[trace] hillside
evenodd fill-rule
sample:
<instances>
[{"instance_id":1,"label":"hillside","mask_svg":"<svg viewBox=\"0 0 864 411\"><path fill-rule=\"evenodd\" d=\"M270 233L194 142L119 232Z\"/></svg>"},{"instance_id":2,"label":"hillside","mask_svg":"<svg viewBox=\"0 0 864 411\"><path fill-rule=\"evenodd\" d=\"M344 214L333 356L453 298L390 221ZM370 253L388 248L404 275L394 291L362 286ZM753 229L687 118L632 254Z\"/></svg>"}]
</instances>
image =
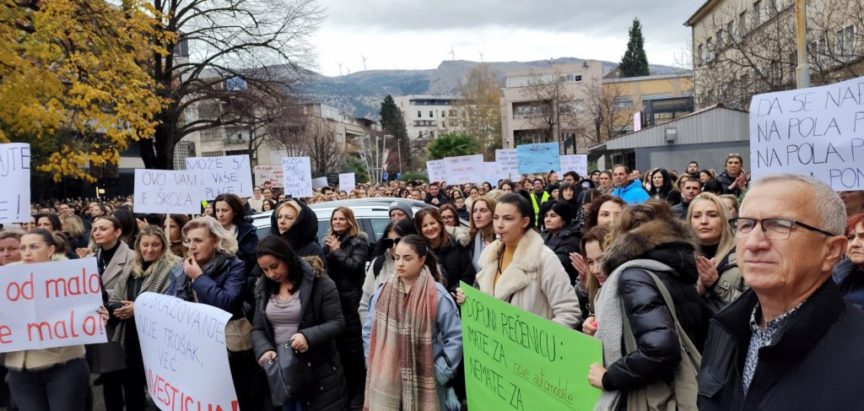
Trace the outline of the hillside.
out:
<instances>
[{"instance_id":1,"label":"hillside","mask_svg":"<svg viewBox=\"0 0 864 411\"><path fill-rule=\"evenodd\" d=\"M443 61L436 69L422 70L372 70L331 77L314 74L305 94L325 104L333 106L359 117L377 118L381 100L388 94L395 96L415 94L458 95L461 81L473 67L481 63L465 60ZM549 66L549 60L523 62L487 62L497 74L502 85L504 81L505 73L513 70ZM650 65L651 74L666 74L684 71L683 69L668 66ZM552 64L578 64L585 60L577 58L560 58L552 60ZM616 67L617 63L603 62L604 72L610 72Z\"/></svg>"}]
</instances>

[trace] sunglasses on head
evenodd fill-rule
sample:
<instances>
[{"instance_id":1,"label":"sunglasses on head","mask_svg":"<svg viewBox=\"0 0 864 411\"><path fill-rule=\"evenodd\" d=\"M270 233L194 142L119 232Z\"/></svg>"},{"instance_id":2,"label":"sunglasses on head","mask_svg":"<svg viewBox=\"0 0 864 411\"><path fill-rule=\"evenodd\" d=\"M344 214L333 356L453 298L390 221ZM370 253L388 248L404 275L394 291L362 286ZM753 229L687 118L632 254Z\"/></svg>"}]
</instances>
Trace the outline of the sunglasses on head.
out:
<instances>
[{"instance_id":1,"label":"sunglasses on head","mask_svg":"<svg viewBox=\"0 0 864 411\"><path fill-rule=\"evenodd\" d=\"M401 238L402 237L394 239L386 238L382 239L382 246L385 248L391 248L398 244L400 242Z\"/></svg>"}]
</instances>

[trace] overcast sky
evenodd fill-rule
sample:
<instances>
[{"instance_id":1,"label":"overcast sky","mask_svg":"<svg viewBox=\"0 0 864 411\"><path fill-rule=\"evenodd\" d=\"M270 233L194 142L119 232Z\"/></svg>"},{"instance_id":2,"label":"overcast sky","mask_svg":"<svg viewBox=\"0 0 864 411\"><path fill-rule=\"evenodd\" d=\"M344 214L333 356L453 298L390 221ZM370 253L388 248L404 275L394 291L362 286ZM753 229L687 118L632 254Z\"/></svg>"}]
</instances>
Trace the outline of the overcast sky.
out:
<instances>
[{"instance_id":1,"label":"overcast sky","mask_svg":"<svg viewBox=\"0 0 864 411\"><path fill-rule=\"evenodd\" d=\"M443 60L450 59L451 46L457 59L480 61L482 52L484 61L525 61L564 57L618 61L626 50L627 32L633 18L638 17L642 23L649 63L679 66L689 44L689 29L683 26L684 21L702 5L702 0L432 0L318 0L319 5L325 7L327 16L313 40L318 51L317 62L318 70L327 75L338 75L340 62L344 74L363 70L362 56L366 57L366 69L433 69Z\"/></svg>"}]
</instances>

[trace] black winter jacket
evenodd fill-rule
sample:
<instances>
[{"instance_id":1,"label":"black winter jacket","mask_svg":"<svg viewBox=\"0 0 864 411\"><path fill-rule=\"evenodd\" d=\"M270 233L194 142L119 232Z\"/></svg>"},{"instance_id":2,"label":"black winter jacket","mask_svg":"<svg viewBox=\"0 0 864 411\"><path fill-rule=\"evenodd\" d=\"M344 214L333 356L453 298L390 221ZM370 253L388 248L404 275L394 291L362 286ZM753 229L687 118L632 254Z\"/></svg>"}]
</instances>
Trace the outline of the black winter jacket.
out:
<instances>
[{"instance_id":1,"label":"black winter jacket","mask_svg":"<svg viewBox=\"0 0 864 411\"><path fill-rule=\"evenodd\" d=\"M556 233L547 232L542 235L546 246L555 252L565 270L570 278L571 284L575 285L577 281L578 273L571 263L569 254L572 252L581 252L581 234L574 225L570 225L563 228Z\"/></svg>"},{"instance_id":2,"label":"black winter jacket","mask_svg":"<svg viewBox=\"0 0 864 411\"><path fill-rule=\"evenodd\" d=\"M459 281L463 281L469 284L474 284L476 272L472 263L471 255L467 248L461 246L455 239L451 238L450 243L433 251L438 259L439 264L443 269L443 275L446 279L446 287L448 291L452 291L459 286Z\"/></svg>"},{"instance_id":3,"label":"black winter jacket","mask_svg":"<svg viewBox=\"0 0 864 411\"><path fill-rule=\"evenodd\" d=\"M742 373L752 332L748 323L758 300L753 290L747 292L712 319L699 374L699 408L704 411L723 410L847 410L862 409L864 393L860 385L864 378L864 313L844 302L837 286L829 279L802 304L793 320L775 336L772 344L759 350L759 361L747 395L743 394Z\"/></svg>"},{"instance_id":4,"label":"black winter jacket","mask_svg":"<svg viewBox=\"0 0 864 411\"><path fill-rule=\"evenodd\" d=\"M251 273L252 269L257 265L256 254L256 250L259 240L255 226L251 223L251 219L247 218L244 222L237 226L237 235L238 249L236 255L240 260L244 262L247 276Z\"/></svg>"},{"instance_id":5,"label":"black winter jacket","mask_svg":"<svg viewBox=\"0 0 864 411\"><path fill-rule=\"evenodd\" d=\"M325 245L323 249L324 259L327 266L328 273L335 282L341 294L345 291L352 290L357 291L358 295L365 277L365 265L370 245L369 245L364 232L357 236L345 235L340 236L340 248L335 250L331 250Z\"/></svg>"},{"instance_id":6,"label":"black winter jacket","mask_svg":"<svg viewBox=\"0 0 864 411\"><path fill-rule=\"evenodd\" d=\"M619 288L626 320L629 320L637 345L637 350L624 356L608 366L608 370L602 379L605 390L631 391L658 380L671 380L681 357L681 346L673 319L655 283L646 271L639 269L627 269L619 275ZM701 350L704 344L711 312L697 294L695 285L698 278L694 250L694 236L689 226L676 220L673 225L663 221L652 221L642 225L618 238L606 251L602 269L609 275L624 262L635 259L649 259L665 264L673 270L655 272L668 290L675 306L675 310L682 327L696 347Z\"/></svg>"},{"instance_id":7,"label":"black winter jacket","mask_svg":"<svg viewBox=\"0 0 864 411\"><path fill-rule=\"evenodd\" d=\"M334 340L344 331L345 324L335 284L327 276L317 275L307 263L303 262L303 280L299 290L299 297L301 305L301 322L298 332L306 337L309 348L306 352L297 354L308 369L308 383L301 391L300 401L304 410L317 410L334 411L347 409L347 399L345 383L342 367ZM265 284L274 284L263 276L256 284L255 292L256 298L254 322L251 336L256 359L268 351L275 350L275 345L273 328L265 313L266 305L274 291Z\"/></svg>"}]
</instances>

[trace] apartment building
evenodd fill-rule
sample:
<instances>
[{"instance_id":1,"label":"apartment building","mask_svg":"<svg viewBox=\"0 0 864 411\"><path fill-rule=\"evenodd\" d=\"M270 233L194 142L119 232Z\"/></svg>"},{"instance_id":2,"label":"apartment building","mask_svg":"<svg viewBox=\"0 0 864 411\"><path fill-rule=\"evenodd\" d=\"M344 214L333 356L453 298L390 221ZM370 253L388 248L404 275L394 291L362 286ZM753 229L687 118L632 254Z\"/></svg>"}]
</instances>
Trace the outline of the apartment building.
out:
<instances>
[{"instance_id":1,"label":"apartment building","mask_svg":"<svg viewBox=\"0 0 864 411\"><path fill-rule=\"evenodd\" d=\"M460 117L462 112L459 105L463 98L455 96L418 95L394 96L394 101L403 114L408 136L411 141L427 139L432 139L444 133L461 130L461 124Z\"/></svg>"}]
</instances>

